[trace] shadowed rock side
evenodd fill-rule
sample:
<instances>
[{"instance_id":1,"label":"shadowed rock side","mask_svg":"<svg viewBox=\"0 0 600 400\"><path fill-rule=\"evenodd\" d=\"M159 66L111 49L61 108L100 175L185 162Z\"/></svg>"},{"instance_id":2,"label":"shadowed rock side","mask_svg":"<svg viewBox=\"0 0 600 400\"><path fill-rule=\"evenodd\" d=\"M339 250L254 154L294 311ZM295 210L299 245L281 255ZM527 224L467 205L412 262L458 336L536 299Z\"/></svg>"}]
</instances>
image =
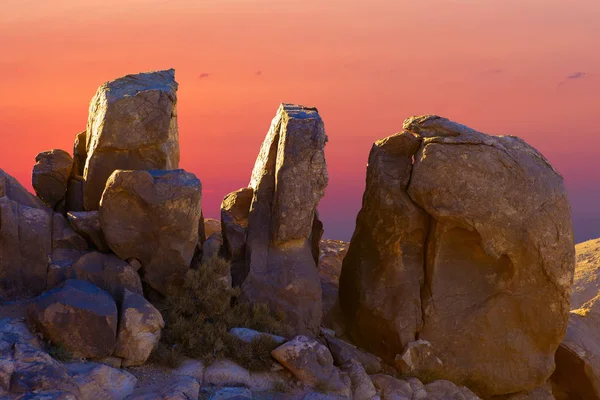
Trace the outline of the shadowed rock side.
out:
<instances>
[{"instance_id":1,"label":"shadowed rock side","mask_svg":"<svg viewBox=\"0 0 600 400\"><path fill-rule=\"evenodd\" d=\"M37 295L45 289L48 266L48 261L52 252L52 210L37 198L29 193L17 180L0 169L0 297L13 297L17 295L32 294Z\"/></svg>"},{"instance_id":2,"label":"shadowed rock side","mask_svg":"<svg viewBox=\"0 0 600 400\"><path fill-rule=\"evenodd\" d=\"M232 284L236 287L241 286L248 273L248 268L245 260L248 220L249 212L253 197L253 192L252 188L244 188L231 193L224 197L221 206L221 219L223 238L223 256L231 260L231 266Z\"/></svg>"},{"instance_id":3,"label":"shadowed rock side","mask_svg":"<svg viewBox=\"0 0 600 400\"><path fill-rule=\"evenodd\" d=\"M254 303L265 303L285 313L289 324L301 333L316 333L321 322L322 312L321 288L313 250L313 226L315 222L316 208L327 184L327 176L324 149L327 139L322 121L316 109L290 104L282 104L273 120L269 131L262 145L253 170L249 187L226 196L222 206L224 253L234 261L234 283L243 282L242 289L245 298ZM238 265L243 251L245 266Z\"/></svg>"},{"instance_id":4,"label":"shadowed rock side","mask_svg":"<svg viewBox=\"0 0 600 400\"><path fill-rule=\"evenodd\" d=\"M67 191L69 179L71 175L73 164L73 160L70 154L63 150L58 149L54 149L40 153L36 157L36 163L33 168L32 177L32 185L37 195L41 199L53 209L64 197Z\"/></svg>"},{"instance_id":5,"label":"shadowed rock side","mask_svg":"<svg viewBox=\"0 0 600 400\"><path fill-rule=\"evenodd\" d=\"M176 102L176 93L178 86L174 78L174 70L169 70L129 75L104 84L98 89L90 104L86 140L86 159L83 174L85 181L83 192L83 202L86 210L97 210L99 202L107 180L114 170L147 170L162 169L169 170L178 168L179 152ZM77 149L76 160L82 156L82 151ZM77 138L81 142L79 134Z\"/></svg>"},{"instance_id":6,"label":"shadowed rock side","mask_svg":"<svg viewBox=\"0 0 600 400\"><path fill-rule=\"evenodd\" d=\"M473 388L485 397L530 390L545 383L554 369L554 354L566 329L574 261L573 236L567 195L562 178L541 154L516 137L492 137L437 116L422 116L406 120L403 133L390 137L413 135L421 141L410 175L410 151L390 156L385 168L379 167L373 153L379 150L376 143L368 166L367 188L348 255L344 261L340 286L341 301L350 319L352 337L360 344L388 358L415 339L427 340L443 364L442 370L426 372ZM391 205L401 200L412 206L394 209ZM404 180L398 180L396 170L404 165ZM423 229L427 217L430 221L427 235ZM405 234L406 227L415 227L411 234ZM418 262L424 246L424 261ZM370 293L369 302L364 301L365 293ZM396 225L383 222L396 220ZM389 236L396 241L384 241Z\"/></svg>"},{"instance_id":7,"label":"shadowed rock side","mask_svg":"<svg viewBox=\"0 0 600 400\"><path fill-rule=\"evenodd\" d=\"M600 298L599 294L600 239L594 239L576 245L577 265L575 270L568 329L565 337L556 353L556 369L552 377L554 385L554 392L557 400L600 399Z\"/></svg>"},{"instance_id":8,"label":"shadowed rock side","mask_svg":"<svg viewBox=\"0 0 600 400\"><path fill-rule=\"evenodd\" d=\"M581 308L571 311L567 333L556 354L556 370L551 378L558 387L557 394L557 400L600 399L600 294L589 301L583 304Z\"/></svg>"},{"instance_id":9,"label":"shadowed rock side","mask_svg":"<svg viewBox=\"0 0 600 400\"><path fill-rule=\"evenodd\" d=\"M199 241L199 226L201 222L201 182L192 174L182 170L164 171L118 171L113 173L107 183L100 205L100 222L107 244L114 253L123 260L136 259L141 263L141 273L143 280L160 293L167 294L170 285L178 286L182 283Z\"/></svg>"},{"instance_id":10,"label":"shadowed rock side","mask_svg":"<svg viewBox=\"0 0 600 400\"><path fill-rule=\"evenodd\" d=\"M363 206L357 218L356 228L347 254L344 259L340 282L340 303L344 311L350 318L350 332L355 341L371 351L391 359L402 350L407 343L415 340L415 334L422 326L420 289L424 279L423 256L428 224L427 216L410 198L405 191L409 181L412 167L412 156L418 150L421 140L410 133L404 132L376 142L370 153L367 172L367 185L363 199Z\"/></svg>"}]
</instances>

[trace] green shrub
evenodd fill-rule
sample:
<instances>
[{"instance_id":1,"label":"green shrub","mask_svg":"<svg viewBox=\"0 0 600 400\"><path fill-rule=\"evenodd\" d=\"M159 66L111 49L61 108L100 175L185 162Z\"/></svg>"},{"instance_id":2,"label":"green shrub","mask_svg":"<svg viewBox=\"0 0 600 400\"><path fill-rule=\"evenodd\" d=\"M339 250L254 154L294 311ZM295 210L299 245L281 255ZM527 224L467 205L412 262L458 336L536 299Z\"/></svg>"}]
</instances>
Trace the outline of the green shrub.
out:
<instances>
[{"instance_id":1,"label":"green shrub","mask_svg":"<svg viewBox=\"0 0 600 400\"><path fill-rule=\"evenodd\" d=\"M281 312L274 312L265 305L250 306L236 300L240 293L239 289L230 287L230 267L228 262L218 257L214 257L200 265L197 269L189 269L183 287L174 291L160 304L155 304L162 313L166 323L162 333L161 342L153 354L154 362L176 366L184 356L209 362L218 358L228 358L251 370L264 370L270 368L273 360L270 355L271 351L279 345L271 338L266 336L260 336L251 343L246 343L228 333L232 327L245 327L262 332L283 336L288 336L290 332L286 326Z\"/></svg>"},{"instance_id":2,"label":"green shrub","mask_svg":"<svg viewBox=\"0 0 600 400\"><path fill-rule=\"evenodd\" d=\"M47 342L44 347L47 353L53 358L59 361L64 362L69 362L73 360L73 354L68 350L59 344L54 344Z\"/></svg>"}]
</instances>

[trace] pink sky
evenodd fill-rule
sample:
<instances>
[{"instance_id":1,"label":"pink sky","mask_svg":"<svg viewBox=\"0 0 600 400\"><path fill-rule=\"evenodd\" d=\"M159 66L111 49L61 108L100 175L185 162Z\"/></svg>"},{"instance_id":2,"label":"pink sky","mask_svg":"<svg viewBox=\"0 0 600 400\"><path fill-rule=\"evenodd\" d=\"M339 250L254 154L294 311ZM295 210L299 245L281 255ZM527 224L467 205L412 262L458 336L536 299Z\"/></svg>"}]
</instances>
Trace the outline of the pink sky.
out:
<instances>
[{"instance_id":1,"label":"pink sky","mask_svg":"<svg viewBox=\"0 0 600 400\"><path fill-rule=\"evenodd\" d=\"M366 161L372 142L399 131L406 116L434 112L491 134L517 134L544 153L563 175L570 194L577 241L600 236L600 136L597 119L600 114L600 2L596 0L324 0L174 0L164 1L120 0L1 0L0 13L0 166L30 188L30 175L36 153L52 148L72 149L73 136L85 127L89 102L99 84L125 74L175 67L179 90L179 120L182 155L181 167L195 173L203 182L205 215L217 217L222 196L247 184L260 145L280 102L294 102L318 107L329 137L326 153L331 183L320 206L327 237L350 239L364 187Z\"/></svg>"}]
</instances>

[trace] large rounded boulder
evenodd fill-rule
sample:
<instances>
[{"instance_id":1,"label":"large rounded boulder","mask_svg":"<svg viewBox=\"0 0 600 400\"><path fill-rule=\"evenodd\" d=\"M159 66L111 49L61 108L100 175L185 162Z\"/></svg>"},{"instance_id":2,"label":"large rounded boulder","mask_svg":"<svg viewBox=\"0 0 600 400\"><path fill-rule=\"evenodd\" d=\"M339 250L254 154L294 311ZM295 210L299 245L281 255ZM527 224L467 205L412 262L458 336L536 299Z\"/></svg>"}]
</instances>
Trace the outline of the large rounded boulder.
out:
<instances>
[{"instance_id":1,"label":"large rounded boulder","mask_svg":"<svg viewBox=\"0 0 600 400\"><path fill-rule=\"evenodd\" d=\"M123 260L136 259L140 261L143 280L156 290L163 294L167 293L171 285L181 285L199 242L199 227L202 222L201 211L201 183L194 175L183 170L161 171L125 171L117 170L111 176L108 181L100 203L100 223L107 244L114 253Z\"/></svg>"},{"instance_id":2,"label":"large rounded boulder","mask_svg":"<svg viewBox=\"0 0 600 400\"><path fill-rule=\"evenodd\" d=\"M350 321L350 333L359 344L391 360L418 339L431 342L433 354L441 360L443 367L435 371L422 371L472 388L485 397L529 390L544 384L554 370L554 355L567 327L570 291L574 267L574 246L569 203L562 177L540 153L520 139L512 136L490 136L440 117L429 115L406 120L403 132L376 143L371 152L367 173L367 187L348 254L344 260L340 284L341 304Z\"/></svg>"},{"instance_id":3,"label":"large rounded boulder","mask_svg":"<svg viewBox=\"0 0 600 400\"><path fill-rule=\"evenodd\" d=\"M109 293L88 282L70 279L55 288L42 294L30 306L28 312L30 318L46 339L50 340L53 344L61 346L76 356L87 358L100 358L110 356L115 348L118 320L116 303Z\"/></svg>"},{"instance_id":4,"label":"large rounded boulder","mask_svg":"<svg viewBox=\"0 0 600 400\"><path fill-rule=\"evenodd\" d=\"M58 149L54 149L49 151L45 151L36 155L36 163L33 168L32 177L32 186L39 197L47 204L53 208L65 197L74 161L70 154L63 150Z\"/></svg>"}]
</instances>

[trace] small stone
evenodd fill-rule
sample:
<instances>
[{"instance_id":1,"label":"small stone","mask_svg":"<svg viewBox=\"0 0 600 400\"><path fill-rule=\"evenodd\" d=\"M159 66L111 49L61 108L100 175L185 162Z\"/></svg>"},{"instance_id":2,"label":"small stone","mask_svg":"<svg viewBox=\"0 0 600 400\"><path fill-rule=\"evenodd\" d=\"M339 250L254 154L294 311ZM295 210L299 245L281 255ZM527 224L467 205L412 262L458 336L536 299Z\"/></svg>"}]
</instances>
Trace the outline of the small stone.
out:
<instances>
[{"instance_id":1,"label":"small stone","mask_svg":"<svg viewBox=\"0 0 600 400\"><path fill-rule=\"evenodd\" d=\"M205 370L204 375L204 385L221 386L232 386L236 387L241 386L248 387L250 384L250 375L249 371L230 360L224 359L212 362Z\"/></svg>"},{"instance_id":2,"label":"small stone","mask_svg":"<svg viewBox=\"0 0 600 400\"><path fill-rule=\"evenodd\" d=\"M160 312L140 294L134 293L125 289L124 298L121 307L118 332L114 355L123 359L123 366L125 367L141 365L146 361L160 340L162 328L164 328L165 324Z\"/></svg>"}]
</instances>

